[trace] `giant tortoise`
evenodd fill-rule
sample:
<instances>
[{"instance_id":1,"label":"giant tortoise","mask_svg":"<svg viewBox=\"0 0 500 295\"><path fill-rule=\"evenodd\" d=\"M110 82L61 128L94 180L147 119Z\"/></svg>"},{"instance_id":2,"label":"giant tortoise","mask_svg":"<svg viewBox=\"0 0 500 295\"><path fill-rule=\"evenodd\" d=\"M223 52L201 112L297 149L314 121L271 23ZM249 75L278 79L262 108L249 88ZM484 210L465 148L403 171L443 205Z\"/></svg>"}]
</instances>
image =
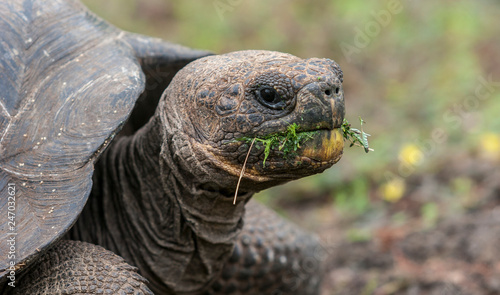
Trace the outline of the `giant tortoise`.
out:
<instances>
[{"instance_id":1,"label":"giant tortoise","mask_svg":"<svg viewBox=\"0 0 500 295\"><path fill-rule=\"evenodd\" d=\"M97 17L75 0L0 0L0 215L2 227L0 233L0 292L10 294L317 294L321 280L323 253L318 240L250 199L255 192L296 179L323 171L341 159L343 140L339 130L344 116L342 73L335 61L315 58L303 59L288 54L266 51L244 51L218 55L119 30ZM270 137L283 139L277 144L265 145Z\"/></svg>"}]
</instances>

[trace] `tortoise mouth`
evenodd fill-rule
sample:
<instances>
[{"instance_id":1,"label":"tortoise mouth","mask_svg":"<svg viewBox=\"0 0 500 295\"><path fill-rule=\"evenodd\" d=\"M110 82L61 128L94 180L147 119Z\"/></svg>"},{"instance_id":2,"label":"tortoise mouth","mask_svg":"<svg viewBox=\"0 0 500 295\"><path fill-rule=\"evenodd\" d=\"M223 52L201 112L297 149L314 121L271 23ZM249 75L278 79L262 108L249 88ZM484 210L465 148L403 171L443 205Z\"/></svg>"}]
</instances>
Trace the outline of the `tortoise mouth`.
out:
<instances>
[{"instance_id":1,"label":"tortoise mouth","mask_svg":"<svg viewBox=\"0 0 500 295\"><path fill-rule=\"evenodd\" d=\"M255 172L264 174L275 173L280 176L281 172L288 172L292 174L298 173L302 176L318 173L330 167L339 161L343 154L344 140L340 128L323 129L312 131L297 132L298 137L305 134L303 142L297 142L297 148L288 154L282 150L277 151L273 150L265 163L261 163L253 167Z\"/></svg>"},{"instance_id":2,"label":"tortoise mouth","mask_svg":"<svg viewBox=\"0 0 500 295\"><path fill-rule=\"evenodd\" d=\"M252 149L250 143L254 138L247 138L243 141L236 140L226 144L226 151L222 154L220 149L208 145L195 143L193 147L201 150L210 161L212 168L225 172L236 179L240 177L243 168L241 192L246 190L242 187L251 187L251 191L257 191L289 181L322 172L339 161L343 153L344 141L340 128L325 128L312 131L297 131L297 138L304 138L291 147L285 148L284 140L270 145L266 156L266 145L261 141L255 140ZM240 158L235 161L227 160L233 158L236 150ZM244 164L245 156L248 156L248 161Z\"/></svg>"},{"instance_id":3,"label":"tortoise mouth","mask_svg":"<svg viewBox=\"0 0 500 295\"><path fill-rule=\"evenodd\" d=\"M305 141L301 147L302 152L302 156L310 159L313 161L321 163L331 163L332 165L339 161L343 153L344 141L341 132L340 128L336 128L332 130L325 130L325 129L314 132L314 136L309 140Z\"/></svg>"}]
</instances>

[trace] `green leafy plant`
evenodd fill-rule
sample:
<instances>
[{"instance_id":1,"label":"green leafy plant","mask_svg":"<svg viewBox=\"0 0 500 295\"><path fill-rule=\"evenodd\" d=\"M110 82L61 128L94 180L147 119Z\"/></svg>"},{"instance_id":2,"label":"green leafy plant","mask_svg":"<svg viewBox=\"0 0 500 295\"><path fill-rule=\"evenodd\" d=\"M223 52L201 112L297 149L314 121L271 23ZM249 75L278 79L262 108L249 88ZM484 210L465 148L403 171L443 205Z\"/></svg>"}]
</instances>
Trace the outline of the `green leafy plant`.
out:
<instances>
[{"instance_id":1,"label":"green leafy plant","mask_svg":"<svg viewBox=\"0 0 500 295\"><path fill-rule=\"evenodd\" d=\"M302 143L303 143L309 139L313 138L313 134L317 131L298 132L299 127L296 123L292 123L292 124L288 126L286 131L277 133L269 134L261 138L256 137L254 138L244 137L237 139L250 143L255 140L257 143L255 147L259 149L263 147L264 149L264 155L263 166L265 166L266 161L270 153L271 149L276 149L283 152L283 155L286 157L295 153Z\"/></svg>"},{"instance_id":2,"label":"green leafy plant","mask_svg":"<svg viewBox=\"0 0 500 295\"><path fill-rule=\"evenodd\" d=\"M299 126L295 123L293 123L288 126L286 131L282 132L269 134L261 138L257 137L252 138L246 137L239 138L236 140L244 141L250 143L255 140L257 142L256 147L257 149L264 148L264 153L263 166L265 166L266 161L270 153L271 149L276 149L283 152L285 157L295 153L302 143L312 138L316 131L298 132ZM363 147L366 152L373 151L373 149L369 147L368 138L369 134L363 131L362 127L365 121L360 118L361 130L351 127L351 125L345 118L341 127L344 139L351 142L351 146L355 145Z\"/></svg>"},{"instance_id":3,"label":"green leafy plant","mask_svg":"<svg viewBox=\"0 0 500 295\"><path fill-rule=\"evenodd\" d=\"M343 123L341 127L344 139L351 142L350 146L352 147L354 145L360 146L364 148L365 152L368 153L369 151L373 151L373 149L369 147L368 138L369 134L364 132L362 127L365 122L361 117L359 117L361 128L361 130L353 128L352 128L350 123L345 119L344 118Z\"/></svg>"}]
</instances>

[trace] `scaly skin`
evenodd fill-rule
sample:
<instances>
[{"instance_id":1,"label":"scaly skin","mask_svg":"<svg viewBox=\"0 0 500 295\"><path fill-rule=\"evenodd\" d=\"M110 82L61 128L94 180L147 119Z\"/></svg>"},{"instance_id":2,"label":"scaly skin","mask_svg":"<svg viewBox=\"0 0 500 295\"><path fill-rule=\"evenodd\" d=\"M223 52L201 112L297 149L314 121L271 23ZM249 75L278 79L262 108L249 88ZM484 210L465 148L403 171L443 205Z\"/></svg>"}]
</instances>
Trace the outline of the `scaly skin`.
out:
<instances>
[{"instance_id":1,"label":"scaly skin","mask_svg":"<svg viewBox=\"0 0 500 295\"><path fill-rule=\"evenodd\" d=\"M42 294L46 295L63 294L119 294L150 295L154 294L145 285L146 280L138 274L136 268L129 265L119 256L98 246L78 241L59 241L33 265L33 269L27 272L19 279L21 283L14 288L8 287L6 293L10 295L35 295Z\"/></svg>"},{"instance_id":2,"label":"scaly skin","mask_svg":"<svg viewBox=\"0 0 500 295\"><path fill-rule=\"evenodd\" d=\"M92 194L80 218L70 233L70 237L101 245L125 258L129 263L138 267L140 274L149 279L149 287L157 294L256 294L275 294L279 291L288 294L315 294L319 281L320 265L305 273L300 272L300 280L276 282L270 288L266 270L278 278L302 265L316 253L319 244L308 236L267 211L251 209L251 215L264 214L243 228L245 206L254 192L295 179L321 172L339 160L342 153L342 137L332 130L341 126L344 115L344 104L342 86L342 72L335 62L325 59L313 59L303 60L288 54L263 51L245 51L200 59L190 64L179 72L163 95L154 117L134 135L116 140L103 155L96 167ZM241 184L236 204L232 204L235 187L250 144L235 140L242 137L260 137L271 133L282 132L292 123L299 125L299 131L319 130L314 138L302 144L296 155L284 157L282 151L272 150L263 167L263 149L252 148ZM241 275L233 277L224 274L223 267L233 269ZM246 289L241 287L245 276L255 284ZM240 289L239 293L231 293L231 283ZM277 234L281 231L288 234L280 241ZM268 217L269 225L258 223ZM253 236L250 243L245 236ZM280 249L289 249L280 254Z\"/></svg>"}]
</instances>

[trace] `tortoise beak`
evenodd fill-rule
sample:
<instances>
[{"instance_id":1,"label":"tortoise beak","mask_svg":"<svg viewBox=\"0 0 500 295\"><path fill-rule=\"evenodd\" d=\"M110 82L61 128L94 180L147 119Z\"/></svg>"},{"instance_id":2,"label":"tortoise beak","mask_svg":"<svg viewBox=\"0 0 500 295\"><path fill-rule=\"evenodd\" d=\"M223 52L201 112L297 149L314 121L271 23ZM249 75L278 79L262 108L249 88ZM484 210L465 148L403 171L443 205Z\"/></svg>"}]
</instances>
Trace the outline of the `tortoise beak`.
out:
<instances>
[{"instance_id":1,"label":"tortoise beak","mask_svg":"<svg viewBox=\"0 0 500 295\"><path fill-rule=\"evenodd\" d=\"M332 165L338 161L342 156L344 144L343 137L340 129L345 115L345 106L342 88L340 82L335 80L330 82L314 82L307 85L299 92L299 98L302 98L303 115L300 120L304 122L302 130L317 130L312 139L305 142L302 146L302 151L301 155L309 158L318 163L327 163Z\"/></svg>"},{"instance_id":2,"label":"tortoise beak","mask_svg":"<svg viewBox=\"0 0 500 295\"><path fill-rule=\"evenodd\" d=\"M332 165L339 161L343 153L344 142L342 134L340 128L336 128L332 130L319 130L313 137L313 138L305 142L301 147L302 152L300 154L304 157L306 157L314 161L312 163L327 164Z\"/></svg>"}]
</instances>

